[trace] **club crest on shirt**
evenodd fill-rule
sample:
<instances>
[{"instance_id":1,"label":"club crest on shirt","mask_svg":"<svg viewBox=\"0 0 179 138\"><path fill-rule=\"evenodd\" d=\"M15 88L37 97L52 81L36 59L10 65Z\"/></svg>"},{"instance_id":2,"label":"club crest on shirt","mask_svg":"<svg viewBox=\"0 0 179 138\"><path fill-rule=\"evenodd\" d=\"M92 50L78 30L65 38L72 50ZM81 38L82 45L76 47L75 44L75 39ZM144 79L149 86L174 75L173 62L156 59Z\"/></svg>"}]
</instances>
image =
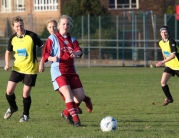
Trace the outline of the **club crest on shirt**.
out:
<instances>
[{"instance_id":1,"label":"club crest on shirt","mask_svg":"<svg viewBox=\"0 0 179 138\"><path fill-rule=\"evenodd\" d=\"M70 52L74 50L71 48L71 47L65 46L60 49L64 52Z\"/></svg>"},{"instance_id":2,"label":"club crest on shirt","mask_svg":"<svg viewBox=\"0 0 179 138\"><path fill-rule=\"evenodd\" d=\"M66 40L65 39L64 44L68 45L70 43Z\"/></svg>"},{"instance_id":3,"label":"club crest on shirt","mask_svg":"<svg viewBox=\"0 0 179 138\"><path fill-rule=\"evenodd\" d=\"M175 44L172 44L172 46L175 46Z\"/></svg>"}]
</instances>

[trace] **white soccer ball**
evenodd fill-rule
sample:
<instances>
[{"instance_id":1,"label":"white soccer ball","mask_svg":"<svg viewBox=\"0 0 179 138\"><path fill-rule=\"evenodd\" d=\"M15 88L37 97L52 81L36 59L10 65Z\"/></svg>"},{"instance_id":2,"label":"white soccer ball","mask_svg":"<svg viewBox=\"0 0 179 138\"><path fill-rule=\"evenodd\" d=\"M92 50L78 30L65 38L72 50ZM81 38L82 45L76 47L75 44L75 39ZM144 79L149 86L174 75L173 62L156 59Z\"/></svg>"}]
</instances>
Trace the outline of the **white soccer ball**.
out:
<instances>
[{"instance_id":1,"label":"white soccer ball","mask_svg":"<svg viewBox=\"0 0 179 138\"><path fill-rule=\"evenodd\" d=\"M118 122L117 121L114 117L110 116L107 116L103 118L100 123L100 127L103 132L108 132L114 130L116 130L118 126Z\"/></svg>"}]
</instances>

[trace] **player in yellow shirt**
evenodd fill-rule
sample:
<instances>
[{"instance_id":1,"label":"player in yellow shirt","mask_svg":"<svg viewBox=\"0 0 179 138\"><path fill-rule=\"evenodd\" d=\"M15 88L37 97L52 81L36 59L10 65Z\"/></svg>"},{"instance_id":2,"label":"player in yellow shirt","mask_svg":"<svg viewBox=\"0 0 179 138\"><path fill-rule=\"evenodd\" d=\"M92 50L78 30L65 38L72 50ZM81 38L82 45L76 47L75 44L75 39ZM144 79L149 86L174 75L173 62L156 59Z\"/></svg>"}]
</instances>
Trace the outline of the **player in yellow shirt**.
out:
<instances>
[{"instance_id":1,"label":"player in yellow shirt","mask_svg":"<svg viewBox=\"0 0 179 138\"><path fill-rule=\"evenodd\" d=\"M12 23L13 28L15 32L9 39L7 49L5 53L5 65L4 69L7 71L10 67L10 58L11 52L14 52L14 63L12 67L12 71L7 85L6 94L6 98L8 102L10 107L6 112L4 116L4 120L10 118L12 114L18 110L18 107L16 103L16 98L14 92L18 82L22 82L24 84L23 91L23 113L21 117L19 122L27 122L29 118L29 112L31 104L31 98L30 93L33 86L35 86L36 79L38 71L44 72L43 71L43 66L39 66L39 69L38 67L38 63L36 55L36 46L41 47L43 46L43 43L37 35L33 32L24 29L24 23L21 17L17 16L18 17L13 18Z\"/></svg>"},{"instance_id":2,"label":"player in yellow shirt","mask_svg":"<svg viewBox=\"0 0 179 138\"><path fill-rule=\"evenodd\" d=\"M164 101L163 106L169 105L168 104L173 102L173 98L170 92L169 87L167 83L169 80L171 76L173 76L177 75L179 78L179 49L174 39L170 37L169 32L170 34L169 28L166 26L164 26L160 28L160 34L162 38L159 42L159 45L162 51L163 56L164 58L163 60L156 63L156 67L160 67L163 64L165 64L165 68L163 74L162 73L161 83L162 89L166 97Z\"/></svg>"}]
</instances>

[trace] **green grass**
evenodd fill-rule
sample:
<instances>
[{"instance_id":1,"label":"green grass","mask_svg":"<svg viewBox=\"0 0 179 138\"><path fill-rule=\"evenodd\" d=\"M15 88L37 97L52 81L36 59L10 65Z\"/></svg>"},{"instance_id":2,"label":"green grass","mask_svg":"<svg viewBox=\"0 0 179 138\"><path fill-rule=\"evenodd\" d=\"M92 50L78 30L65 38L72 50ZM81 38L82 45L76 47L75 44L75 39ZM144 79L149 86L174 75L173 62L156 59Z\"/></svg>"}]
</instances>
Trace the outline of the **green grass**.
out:
<instances>
[{"instance_id":1,"label":"green grass","mask_svg":"<svg viewBox=\"0 0 179 138\"><path fill-rule=\"evenodd\" d=\"M10 72L10 71L7 72L0 68L0 85L1 89L0 102L0 138L179 138L179 81L177 77L173 77L168 83L174 98L174 102L165 107L161 106L165 97L162 91L160 84L161 75L163 71L163 68L125 68L121 67L112 68L106 67L102 68L77 68L79 74L85 90L86 95L89 95L92 99L94 109L92 113L87 113L84 102L81 106L83 113L80 117L83 126L78 128L68 125L62 117L59 116L64 107L64 103L58 93L54 92L50 80L49 67L43 74L39 74L35 88L32 89L32 103L29 122L25 123L19 123L19 119L22 113L22 86L21 82L17 87L16 92L17 103L19 107L19 111L13 114L13 115L10 119L6 120L3 117L8 107L8 104L5 98L5 91ZM109 115L114 117L117 119L119 127L116 131L108 132L101 132L99 125L102 118Z\"/></svg>"}]
</instances>

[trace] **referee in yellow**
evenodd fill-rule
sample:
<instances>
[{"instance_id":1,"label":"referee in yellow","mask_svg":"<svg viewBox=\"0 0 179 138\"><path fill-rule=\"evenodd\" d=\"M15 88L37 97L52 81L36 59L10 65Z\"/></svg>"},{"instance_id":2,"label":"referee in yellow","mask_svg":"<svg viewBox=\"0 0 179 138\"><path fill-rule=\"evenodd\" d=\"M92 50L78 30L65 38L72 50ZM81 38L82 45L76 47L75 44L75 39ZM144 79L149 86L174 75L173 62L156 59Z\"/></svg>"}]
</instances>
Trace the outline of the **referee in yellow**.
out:
<instances>
[{"instance_id":1,"label":"referee in yellow","mask_svg":"<svg viewBox=\"0 0 179 138\"><path fill-rule=\"evenodd\" d=\"M5 53L5 65L4 69L7 71L10 67L10 59L12 51L14 54L14 63L12 67L12 71L7 85L6 94L6 98L8 102L10 107L6 112L4 116L4 120L10 118L12 114L18 110L18 107L16 103L16 97L14 93L18 82L22 82L24 84L22 97L23 95L23 112L19 122L27 122L29 118L29 112L31 104L31 98L30 93L33 86L35 86L37 74L39 70L38 63L36 55L36 46L41 47L43 46L43 43L37 35L33 32L24 29L24 23L22 18L18 16L12 19L12 25L15 32L9 39L7 49Z\"/></svg>"},{"instance_id":2,"label":"referee in yellow","mask_svg":"<svg viewBox=\"0 0 179 138\"><path fill-rule=\"evenodd\" d=\"M171 76L173 76L177 75L179 78L179 49L174 39L169 36L170 32L169 27L165 26L162 26L160 29L160 34L162 39L159 41L159 45L162 51L163 56L164 58L163 60L156 63L156 67L160 67L163 64L165 64L165 68L162 75L161 82L162 89L166 97L163 103L163 106L169 105L168 104L173 102L173 99L169 89L169 87L167 83Z\"/></svg>"}]
</instances>

